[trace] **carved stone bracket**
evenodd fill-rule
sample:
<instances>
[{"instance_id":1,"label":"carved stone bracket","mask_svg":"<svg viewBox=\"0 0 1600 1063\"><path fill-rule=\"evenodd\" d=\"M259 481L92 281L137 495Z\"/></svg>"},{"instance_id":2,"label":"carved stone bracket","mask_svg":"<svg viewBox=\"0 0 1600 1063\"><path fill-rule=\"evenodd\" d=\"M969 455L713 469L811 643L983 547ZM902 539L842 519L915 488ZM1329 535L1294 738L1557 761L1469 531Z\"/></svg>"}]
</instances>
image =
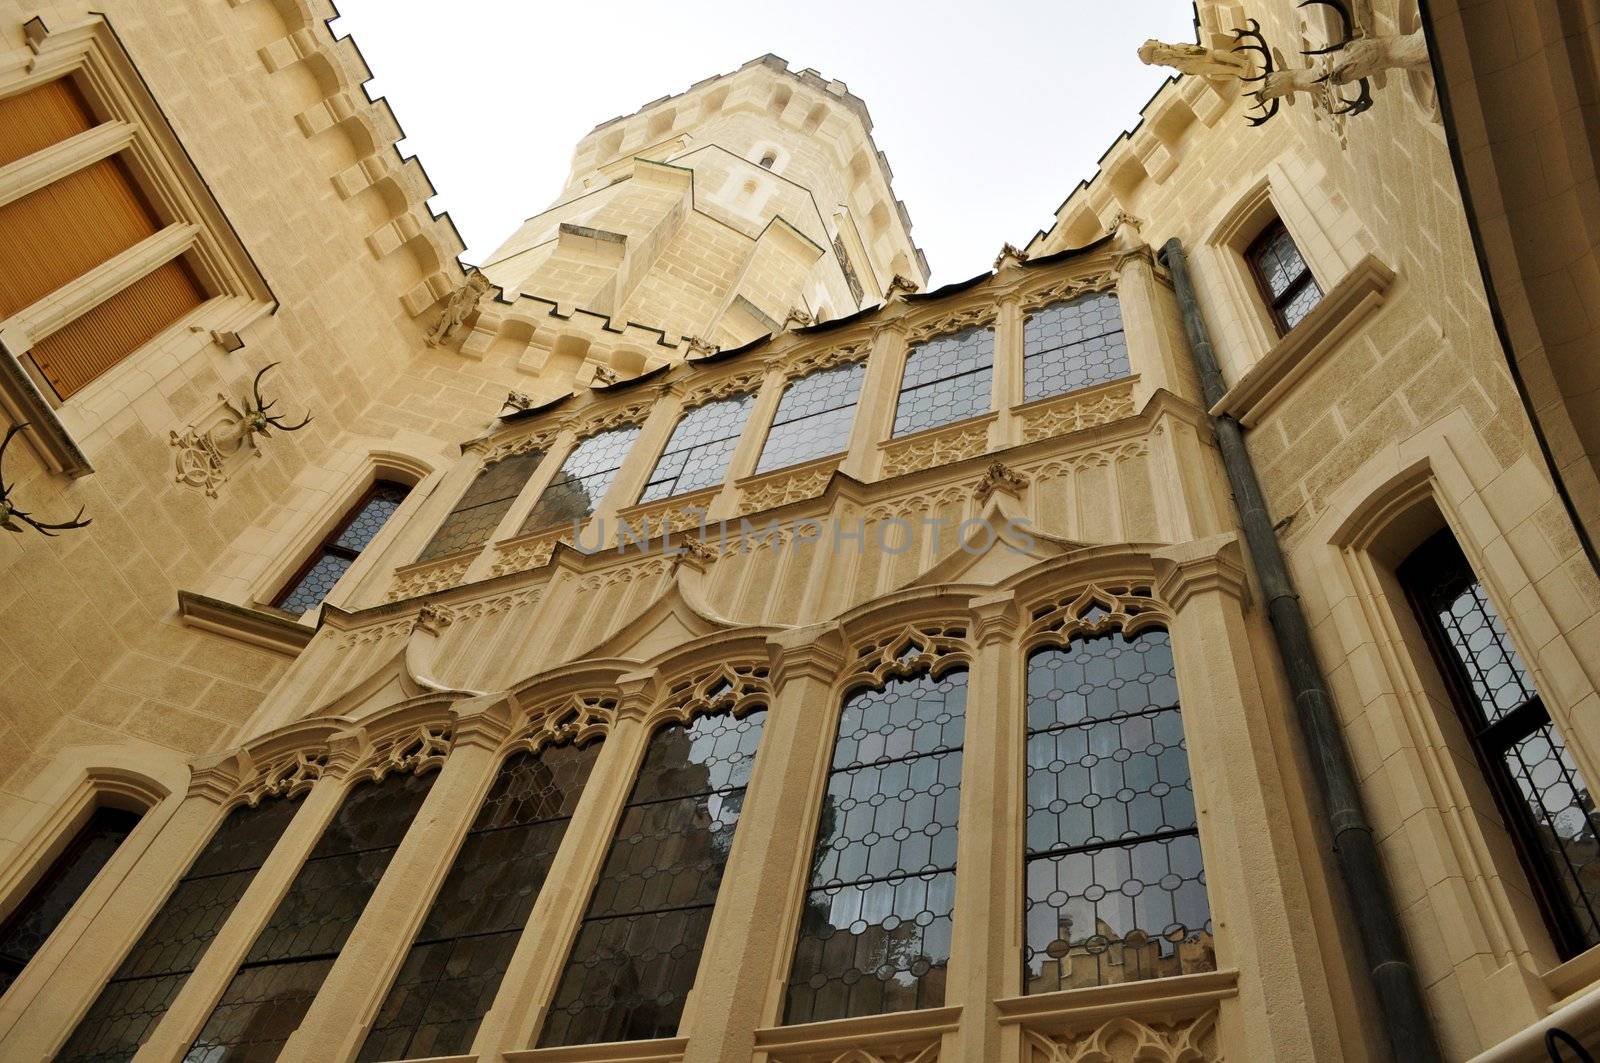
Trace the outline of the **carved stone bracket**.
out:
<instances>
[{"instance_id":1,"label":"carved stone bracket","mask_svg":"<svg viewBox=\"0 0 1600 1063\"><path fill-rule=\"evenodd\" d=\"M984 503L997 492L1004 492L1018 499L1030 482L1028 477L1018 472L1001 462L993 461L975 486L975 494L980 504Z\"/></svg>"}]
</instances>

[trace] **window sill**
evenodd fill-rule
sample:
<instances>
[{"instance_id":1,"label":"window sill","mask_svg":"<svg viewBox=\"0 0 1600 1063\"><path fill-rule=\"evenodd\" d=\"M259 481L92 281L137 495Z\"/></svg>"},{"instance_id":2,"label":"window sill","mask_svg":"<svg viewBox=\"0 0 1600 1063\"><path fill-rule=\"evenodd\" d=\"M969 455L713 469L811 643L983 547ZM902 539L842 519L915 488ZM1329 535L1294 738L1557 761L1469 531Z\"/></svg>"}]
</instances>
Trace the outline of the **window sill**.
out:
<instances>
[{"instance_id":1,"label":"window sill","mask_svg":"<svg viewBox=\"0 0 1600 1063\"><path fill-rule=\"evenodd\" d=\"M1022 1025L1030 1029L1051 1030L1057 1027L1121 1015L1147 1013L1158 1008L1164 1013L1181 1014L1200 1013L1237 994L1238 970L1223 970L1058 991L997 1000L995 1004L1001 1025Z\"/></svg>"},{"instance_id":2,"label":"window sill","mask_svg":"<svg viewBox=\"0 0 1600 1063\"><path fill-rule=\"evenodd\" d=\"M1395 278L1395 272L1370 253L1333 287L1294 329L1282 337L1264 357L1229 388L1226 394L1210 411L1213 416L1231 415L1245 428L1253 427L1360 324L1380 307Z\"/></svg>"},{"instance_id":3,"label":"window sill","mask_svg":"<svg viewBox=\"0 0 1600 1063\"><path fill-rule=\"evenodd\" d=\"M184 625L296 658L316 633L316 628L288 618L285 614L246 607L187 591L178 590L178 615Z\"/></svg>"}]
</instances>

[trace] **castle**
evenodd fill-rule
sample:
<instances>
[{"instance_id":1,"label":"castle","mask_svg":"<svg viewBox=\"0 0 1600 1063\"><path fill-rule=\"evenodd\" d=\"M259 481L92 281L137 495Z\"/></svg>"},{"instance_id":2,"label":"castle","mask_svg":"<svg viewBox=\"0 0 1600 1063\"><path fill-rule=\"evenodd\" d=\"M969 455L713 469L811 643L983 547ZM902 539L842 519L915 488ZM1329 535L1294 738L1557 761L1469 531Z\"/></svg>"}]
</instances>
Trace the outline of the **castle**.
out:
<instances>
[{"instance_id":1,"label":"castle","mask_svg":"<svg viewBox=\"0 0 1600 1063\"><path fill-rule=\"evenodd\" d=\"M1151 42L1129 57L1175 72L1033 238L1004 244L990 272L935 289L864 103L841 82L766 55L599 125L576 146L565 187L475 268L433 194L351 40L332 37L329 0L0 0L0 528L0 929L0 1060L812 1063L1541 1060L1600 1044L1600 673L1600 416L1593 350L1600 329L1592 4L1559 0L1199 0L1195 42Z\"/></svg>"}]
</instances>

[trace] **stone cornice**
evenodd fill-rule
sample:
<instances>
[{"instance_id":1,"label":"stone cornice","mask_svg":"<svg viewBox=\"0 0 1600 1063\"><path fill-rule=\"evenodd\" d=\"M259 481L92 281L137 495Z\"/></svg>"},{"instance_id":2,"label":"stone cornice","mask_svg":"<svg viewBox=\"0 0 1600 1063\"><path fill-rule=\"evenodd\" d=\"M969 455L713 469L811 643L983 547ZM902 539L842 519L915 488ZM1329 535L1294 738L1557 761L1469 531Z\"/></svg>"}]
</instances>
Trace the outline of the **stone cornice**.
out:
<instances>
[{"instance_id":1,"label":"stone cornice","mask_svg":"<svg viewBox=\"0 0 1600 1063\"><path fill-rule=\"evenodd\" d=\"M1156 575L1156 594L1178 614L1195 594L1210 592L1220 593L1242 603L1248 600L1248 581L1238 537L1231 532L1155 550L1151 556Z\"/></svg>"}]
</instances>

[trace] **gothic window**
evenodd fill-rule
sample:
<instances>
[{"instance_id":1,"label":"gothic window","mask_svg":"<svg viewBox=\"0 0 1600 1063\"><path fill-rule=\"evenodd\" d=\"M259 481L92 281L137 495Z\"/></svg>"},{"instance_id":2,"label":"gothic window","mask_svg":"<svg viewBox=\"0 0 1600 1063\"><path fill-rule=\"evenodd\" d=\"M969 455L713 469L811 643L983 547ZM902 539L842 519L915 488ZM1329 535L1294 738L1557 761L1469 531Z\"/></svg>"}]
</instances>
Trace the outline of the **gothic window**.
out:
<instances>
[{"instance_id":1,"label":"gothic window","mask_svg":"<svg viewBox=\"0 0 1600 1063\"><path fill-rule=\"evenodd\" d=\"M967 672L955 669L937 679L931 675L889 680L884 688L861 691L844 702L786 997L785 1023L800 1023L942 1006L951 940Z\"/></svg>"},{"instance_id":2,"label":"gothic window","mask_svg":"<svg viewBox=\"0 0 1600 1063\"><path fill-rule=\"evenodd\" d=\"M131 1060L176 996L298 809L298 800L266 799L253 808L243 804L233 809L183 877L86 1014L56 1059L61 1063L101 1063Z\"/></svg>"},{"instance_id":3,"label":"gothic window","mask_svg":"<svg viewBox=\"0 0 1600 1063\"><path fill-rule=\"evenodd\" d=\"M1028 314L1024 327L1024 367L1025 401L1032 401L1128 376L1130 370L1118 299L1113 292L1098 292L1047 305Z\"/></svg>"},{"instance_id":4,"label":"gothic window","mask_svg":"<svg viewBox=\"0 0 1600 1063\"><path fill-rule=\"evenodd\" d=\"M418 561L427 561L484 545L545 456L541 451L530 451L504 458L483 468L444 521L420 556Z\"/></svg>"},{"instance_id":5,"label":"gothic window","mask_svg":"<svg viewBox=\"0 0 1600 1063\"><path fill-rule=\"evenodd\" d=\"M275 607L299 615L319 605L408 495L410 488L395 482L378 480L372 486L317 548L306 562L273 601Z\"/></svg>"},{"instance_id":6,"label":"gothic window","mask_svg":"<svg viewBox=\"0 0 1600 1063\"><path fill-rule=\"evenodd\" d=\"M1281 221L1274 219L1249 246L1246 256L1280 333L1286 333L1297 325L1320 300L1323 294L1300 251Z\"/></svg>"},{"instance_id":7,"label":"gothic window","mask_svg":"<svg viewBox=\"0 0 1600 1063\"><path fill-rule=\"evenodd\" d=\"M214 1063L234 1059L273 1059L296 1029L341 950L427 794L434 776L394 772L377 782L363 781L350 791L254 943L184 1059L198 1063Z\"/></svg>"},{"instance_id":8,"label":"gothic window","mask_svg":"<svg viewBox=\"0 0 1600 1063\"><path fill-rule=\"evenodd\" d=\"M543 1047L673 1037L687 996L691 990L766 715L758 708L739 719L728 713L697 717L687 724L669 724L654 733L557 988L539 1044Z\"/></svg>"},{"instance_id":9,"label":"gothic window","mask_svg":"<svg viewBox=\"0 0 1600 1063\"><path fill-rule=\"evenodd\" d=\"M859 306L865 293L860 280L855 270L848 252L840 234L835 234L832 239L832 248L847 285L852 295L854 306Z\"/></svg>"},{"instance_id":10,"label":"gothic window","mask_svg":"<svg viewBox=\"0 0 1600 1063\"><path fill-rule=\"evenodd\" d=\"M1422 545L1400 566L1399 574L1432 647L1465 730L1498 803L1562 957L1567 958L1600 943L1600 822L1588 784L1572 759L1502 621L1453 537L1445 530Z\"/></svg>"},{"instance_id":11,"label":"gothic window","mask_svg":"<svg viewBox=\"0 0 1600 1063\"><path fill-rule=\"evenodd\" d=\"M600 432L580 442L568 457L554 480L545 488L520 530L520 534L555 526L583 521L594 513L615 478L640 431L638 425L627 425Z\"/></svg>"},{"instance_id":12,"label":"gothic window","mask_svg":"<svg viewBox=\"0 0 1600 1063\"><path fill-rule=\"evenodd\" d=\"M107 807L97 807L10 914L0 925L0 995L5 992L140 820L140 813Z\"/></svg>"},{"instance_id":13,"label":"gothic window","mask_svg":"<svg viewBox=\"0 0 1600 1063\"><path fill-rule=\"evenodd\" d=\"M400 969L358 1057L359 1061L404 1059L466 1054L483 1016L487 1013L570 821L602 744L593 742L581 749L568 745L514 754L504 763Z\"/></svg>"},{"instance_id":14,"label":"gothic window","mask_svg":"<svg viewBox=\"0 0 1600 1063\"><path fill-rule=\"evenodd\" d=\"M1148 630L1130 638L1115 632L1036 651L1028 661L1024 979L1027 992L1036 993L1214 970L1215 957L1191 781L1169 637L1164 631Z\"/></svg>"},{"instance_id":15,"label":"gothic window","mask_svg":"<svg viewBox=\"0 0 1600 1063\"><path fill-rule=\"evenodd\" d=\"M856 407L865 374L865 362L856 362L813 372L788 384L782 397L755 471L761 473L847 450Z\"/></svg>"},{"instance_id":16,"label":"gothic window","mask_svg":"<svg viewBox=\"0 0 1600 1063\"><path fill-rule=\"evenodd\" d=\"M982 414L990 410L994 343L994 329L989 326L977 326L936 337L912 347L907 357L898 399L893 435L900 436Z\"/></svg>"},{"instance_id":17,"label":"gothic window","mask_svg":"<svg viewBox=\"0 0 1600 1063\"><path fill-rule=\"evenodd\" d=\"M755 398L753 392L706 403L686 412L679 421L640 498L640 502L649 502L721 483L726 473L733 453Z\"/></svg>"}]
</instances>

